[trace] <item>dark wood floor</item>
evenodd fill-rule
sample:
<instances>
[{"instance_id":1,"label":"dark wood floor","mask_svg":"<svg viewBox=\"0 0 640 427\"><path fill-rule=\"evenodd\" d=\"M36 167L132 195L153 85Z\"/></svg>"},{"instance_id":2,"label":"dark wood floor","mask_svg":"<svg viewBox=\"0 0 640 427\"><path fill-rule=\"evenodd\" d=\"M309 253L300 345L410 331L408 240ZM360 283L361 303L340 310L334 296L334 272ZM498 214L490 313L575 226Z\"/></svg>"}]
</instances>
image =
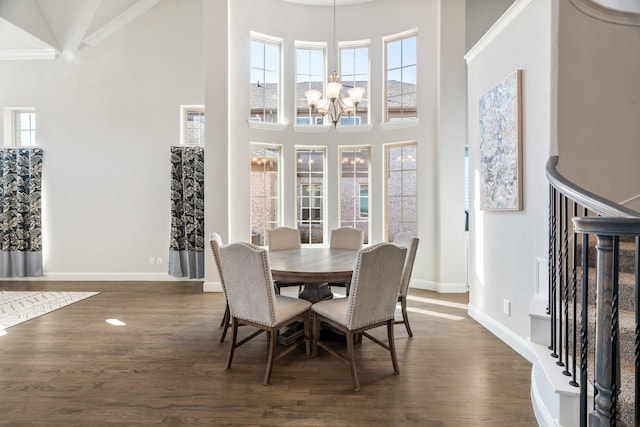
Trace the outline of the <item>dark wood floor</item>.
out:
<instances>
[{"instance_id":1,"label":"dark wood floor","mask_svg":"<svg viewBox=\"0 0 640 427\"><path fill-rule=\"evenodd\" d=\"M264 336L238 349L231 371L224 371L228 343L218 344L224 301L222 294L201 292L201 283L62 282L0 282L2 290L42 290L101 291L98 295L11 328L0 339L0 426L205 426L422 426L431 427L488 426L536 426L529 395L531 365L524 359L466 315L467 296L412 290L409 306L419 311L410 313L415 337L409 339L402 325L396 325L396 341L401 373L394 377L388 353L367 339L357 350L362 391L353 392L347 364L323 352L314 360L297 351L276 363L270 386L262 386L267 345ZM127 326L111 326L104 321L113 317L125 322ZM384 336L382 328L377 335Z\"/></svg>"}]
</instances>

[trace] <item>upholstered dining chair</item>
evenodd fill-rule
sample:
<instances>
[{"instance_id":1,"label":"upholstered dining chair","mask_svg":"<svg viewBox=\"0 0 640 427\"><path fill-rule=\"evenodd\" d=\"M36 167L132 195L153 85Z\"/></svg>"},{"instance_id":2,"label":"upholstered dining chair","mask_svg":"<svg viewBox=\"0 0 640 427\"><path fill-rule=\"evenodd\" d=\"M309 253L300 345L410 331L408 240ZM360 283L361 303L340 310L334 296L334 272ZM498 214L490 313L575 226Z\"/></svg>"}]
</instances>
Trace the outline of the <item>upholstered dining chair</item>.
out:
<instances>
[{"instance_id":1,"label":"upholstered dining chair","mask_svg":"<svg viewBox=\"0 0 640 427\"><path fill-rule=\"evenodd\" d=\"M282 226L271 230L267 230L267 240L269 251L274 251L301 248L301 239L299 229ZM300 283L293 283L278 281L274 282L276 293L280 294L281 288L283 287L298 286L298 293L300 293L304 285Z\"/></svg>"},{"instance_id":2,"label":"upholstered dining chair","mask_svg":"<svg viewBox=\"0 0 640 427\"><path fill-rule=\"evenodd\" d=\"M350 367L352 380L355 391L361 390L356 368L354 350L355 338L361 334L390 352L394 373L398 375L399 369L395 347L393 326L395 310L406 254L406 248L401 248L391 243L379 243L367 248L361 249L358 253L351 286L351 294L346 298L339 298L317 302L312 307L314 324L313 345L313 356L317 357L319 347L346 361ZM346 335L347 354L339 352L330 345L320 340L320 329L322 324L326 324ZM386 325L388 344L370 335L365 331Z\"/></svg>"},{"instance_id":3,"label":"upholstered dining chair","mask_svg":"<svg viewBox=\"0 0 640 427\"><path fill-rule=\"evenodd\" d=\"M220 234L213 232L215 233L210 233L210 244L214 257L218 273L226 300L226 290L220 262L219 249L223 244ZM220 343L224 342L227 332L231 324L230 314L228 301L227 300L224 314L220 326L223 330L220 339Z\"/></svg>"},{"instance_id":4,"label":"upholstered dining chair","mask_svg":"<svg viewBox=\"0 0 640 427\"><path fill-rule=\"evenodd\" d=\"M236 349L263 332L267 332L268 350L267 365L263 383L265 386L269 383L274 362L283 357L302 345L306 345L306 353L310 355L310 302L302 299L276 295L271 274L267 250L247 243L233 243L219 248L220 261L225 280L225 285L232 323L232 336L226 364L226 370L230 369ZM302 321L304 329L304 335L277 353L277 333L280 329L297 321ZM259 329L238 342L238 329L239 325L248 325Z\"/></svg>"},{"instance_id":5,"label":"upholstered dining chair","mask_svg":"<svg viewBox=\"0 0 640 427\"><path fill-rule=\"evenodd\" d=\"M345 249L358 250L363 247L364 233L362 230L352 227L347 226L332 230L330 236L330 247L336 249ZM350 286L350 282L345 282L343 283L329 283L329 286L334 287L344 287L346 295L349 296Z\"/></svg>"},{"instance_id":6,"label":"upholstered dining chair","mask_svg":"<svg viewBox=\"0 0 640 427\"><path fill-rule=\"evenodd\" d=\"M301 241L300 232L298 229L289 227L282 226L267 231L267 242L270 251L292 249L301 248Z\"/></svg>"},{"instance_id":7,"label":"upholstered dining chair","mask_svg":"<svg viewBox=\"0 0 640 427\"><path fill-rule=\"evenodd\" d=\"M400 247L406 248L407 250L400 289L398 296L398 300L401 304L402 320L395 320L394 324L404 324L409 337L413 336L409 321L407 310L407 296L414 264L416 254L419 242L419 238L413 235L409 232L400 232L395 235L393 243Z\"/></svg>"},{"instance_id":8,"label":"upholstered dining chair","mask_svg":"<svg viewBox=\"0 0 640 427\"><path fill-rule=\"evenodd\" d=\"M330 248L347 249L357 250L363 248L364 234L362 230L352 227L342 227L337 229L332 230L330 236Z\"/></svg>"}]
</instances>

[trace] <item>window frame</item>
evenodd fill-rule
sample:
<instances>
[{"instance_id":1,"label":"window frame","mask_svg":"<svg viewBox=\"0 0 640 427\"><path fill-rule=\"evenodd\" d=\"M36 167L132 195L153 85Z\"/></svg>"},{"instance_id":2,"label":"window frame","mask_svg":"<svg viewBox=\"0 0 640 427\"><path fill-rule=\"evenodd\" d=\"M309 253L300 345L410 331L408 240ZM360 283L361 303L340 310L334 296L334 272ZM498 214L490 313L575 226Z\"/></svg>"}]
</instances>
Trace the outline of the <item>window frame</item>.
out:
<instances>
[{"instance_id":1,"label":"window frame","mask_svg":"<svg viewBox=\"0 0 640 427\"><path fill-rule=\"evenodd\" d=\"M326 146L295 146L295 186L296 190L295 203L295 222L296 226L301 232L302 243L305 245L321 245L327 243L327 153L328 151ZM321 185L321 195L319 199L321 203L320 212L321 217L319 221L302 218L302 209L304 208L302 199L303 195L302 189L305 184L314 184ZM310 151L309 157L313 156L313 152L322 152L322 159L323 163L321 171L322 175L320 183L312 182L313 172L310 167L307 172L308 182L304 183L300 181L301 173L306 173L299 170L299 153L304 151ZM313 242L310 231L312 223L317 223L321 224L322 234L322 242ZM309 238L307 241L304 240L305 232L308 232ZM303 221L309 222L303 225Z\"/></svg>"},{"instance_id":2,"label":"window frame","mask_svg":"<svg viewBox=\"0 0 640 427\"><path fill-rule=\"evenodd\" d=\"M383 37L383 94L382 111L383 123L387 125L389 124L406 123L404 122L412 123L418 121L418 94L419 90L418 83L418 68L419 64L418 45L418 33L417 29L411 29L406 31ZM414 65L406 65L401 62L400 70L410 66L415 66L416 70L415 97L416 97L415 106L415 117L400 118L396 120L390 120L388 102L389 97L388 92L389 89L388 84L389 65L388 67L388 45L391 43L400 41L414 37L416 40L416 50L415 54L416 60Z\"/></svg>"},{"instance_id":3,"label":"window frame","mask_svg":"<svg viewBox=\"0 0 640 427\"><path fill-rule=\"evenodd\" d=\"M358 218L362 220L362 219L366 218L368 222L370 217L369 214L370 197L369 188L370 186L368 182L366 183L358 183L358 194L359 192L358 200L359 198L358 207ZM367 189L366 190L366 198L367 200L366 213L363 214L362 203L363 196L362 193L363 188Z\"/></svg>"},{"instance_id":4,"label":"window frame","mask_svg":"<svg viewBox=\"0 0 640 427\"><path fill-rule=\"evenodd\" d=\"M253 196L254 192L252 187L253 181L252 176L250 180L250 232L253 244L261 244L254 242L254 214L253 201L256 199L266 200L267 199L274 199L274 206L277 211L274 222L264 221L261 222L262 228L262 243L264 246L264 239L268 230L281 226L283 223L283 176L282 172L283 146L278 144L271 144L250 142L251 156L250 161L252 165L250 171L253 175L254 150L277 150L277 161L278 166L275 172L277 181L277 185L273 186L276 190L276 195L272 196L265 193L259 196ZM263 170L262 172L265 176L262 180L266 181L266 177L268 171ZM269 228L270 223L273 227ZM268 173L274 173L273 171ZM266 188L266 183L264 187Z\"/></svg>"},{"instance_id":5,"label":"window frame","mask_svg":"<svg viewBox=\"0 0 640 427\"><path fill-rule=\"evenodd\" d=\"M250 44L255 41L260 43L272 45L278 47L278 72L278 87L276 93L277 98L276 105L276 122L267 122L263 120L256 120L251 114L251 103L249 100L249 116L248 121L251 126L255 125L262 126L274 126L282 124L284 115L283 112L283 45L284 39L260 33L254 31L250 31ZM251 73L254 68L250 57L249 60L249 85L253 84L251 81ZM267 72L266 68L262 68L263 74ZM263 103L263 116L264 114L265 106Z\"/></svg>"},{"instance_id":6,"label":"window frame","mask_svg":"<svg viewBox=\"0 0 640 427\"><path fill-rule=\"evenodd\" d=\"M298 102L303 102L307 106L307 101L304 92L311 89L320 90L324 99L326 96L326 83L328 79L328 46L327 42L320 42L300 41L296 40L294 44L294 84L295 88L294 93L294 116L293 121L296 127L315 127L328 126L328 122L324 124L322 120L319 122L317 118L323 116L317 112L313 112L310 106L307 107L307 113L304 115L299 114L298 107ZM298 79L299 75L298 64L298 54L301 49L321 51L323 56L322 78L320 82L321 88L312 87L313 80L306 81L307 85L302 91ZM310 124L298 124L298 117L303 118L311 118ZM306 76L310 78L315 74L311 73Z\"/></svg>"},{"instance_id":7,"label":"window frame","mask_svg":"<svg viewBox=\"0 0 640 427\"><path fill-rule=\"evenodd\" d=\"M407 142L383 144L384 160L384 189L383 193L384 201L384 240L391 242L394 236L389 235L390 222L389 219L389 208L390 202L389 197L389 183L391 170L390 169L390 151L392 148L415 147L415 169L399 169L400 172L415 171L415 192L413 196L415 199L415 221L406 221L403 214L399 221L393 221L401 224L400 231L411 231L414 235L418 235L419 215L419 199L418 201L419 192L418 188L419 182L418 145L417 141L409 141ZM403 225L415 223L415 229L408 229ZM391 197L399 197L403 203L406 196L402 194ZM404 180L401 184L401 188L403 188Z\"/></svg>"},{"instance_id":8,"label":"window frame","mask_svg":"<svg viewBox=\"0 0 640 427\"><path fill-rule=\"evenodd\" d=\"M341 226L352 226L357 228L357 223L366 223L365 240L367 244L371 235L372 218L370 208L369 210L370 203L368 205L368 214L365 218L361 214L361 189L363 184L367 186L367 190L371 188L372 163L371 162L371 146L338 146L338 152L339 156L338 175L339 190L338 199L338 223ZM344 153L356 153L360 151L367 151L368 162L366 173L366 182L358 182L358 170L349 171L345 171L343 167L347 154ZM355 184L352 190L358 192L349 196L354 199L353 210L353 215L354 219L345 220L343 217L343 205L345 201L343 193L343 180L345 177L345 173L353 174L350 178L354 180ZM372 195L368 192L367 198L370 202Z\"/></svg>"},{"instance_id":9,"label":"window frame","mask_svg":"<svg viewBox=\"0 0 640 427\"><path fill-rule=\"evenodd\" d=\"M354 70L352 70L352 74L345 74L343 69L342 56L344 50L352 49L353 50L360 48L367 48L367 82L363 99L366 103L366 123L362 124L361 120L357 120L359 123L355 126L365 126L371 124L371 118L370 114L371 110L370 94L371 80L371 40L367 39L368 40L349 41L338 42L338 57L340 62L338 66L340 73L340 77L343 87L341 95L348 96L346 92L344 75L353 75L353 84L356 80L355 60L354 63ZM358 107L358 111L360 111L362 107ZM355 116L359 119L361 119L360 116Z\"/></svg>"},{"instance_id":10,"label":"window frame","mask_svg":"<svg viewBox=\"0 0 640 427\"><path fill-rule=\"evenodd\" d=\"M34 147L38 146L37 141L37 124L36 126L37 118L35 107L9 107L4 109L4 147ZM19 123L19 115L23 113L33 114L33 127L30 127L27 131L32 135L29 139L30 143L26 145L17 142L22 139L18 135L21 130Z\"/></svg>"},{"instance_id":11,"label":"window frame","mask_svg":"<svg viewBox=\"0 0 640 427\"><path fill-rule=\"evenodd\" d=\"M198 139L200 143L190 143L189 140L192 139L188 137L188 118L191 113L197 113L203 117L204 120L205 116L205 109L204 105L180 105L180 145L191 146L200 146L204 147L205 143L205 133L204 131L206 124L203 120L203 128L201 131L201 135Z\"/></svg>"}]
</instances>

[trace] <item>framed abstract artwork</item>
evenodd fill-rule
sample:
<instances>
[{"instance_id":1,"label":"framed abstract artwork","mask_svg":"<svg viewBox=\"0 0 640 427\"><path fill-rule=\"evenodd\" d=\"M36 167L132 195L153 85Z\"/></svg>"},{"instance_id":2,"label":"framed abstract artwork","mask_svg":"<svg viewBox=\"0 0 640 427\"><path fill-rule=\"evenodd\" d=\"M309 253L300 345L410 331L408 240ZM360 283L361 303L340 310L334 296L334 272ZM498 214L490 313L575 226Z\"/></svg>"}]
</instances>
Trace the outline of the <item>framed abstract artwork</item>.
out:
<instances>
[{"instance_id":1,"label":"framed abstract artwork","mask_svg":"<svg viewBox=\"0 0 640 427\"><path fill-rule=\"evenodd\" d=\"M522 115L521 111L522 95L521 90L522 70L516 70L482 96L479 101L480 141L480 168L479 193L480 209L489 211L522 210Z\"/></svg>"}]
</instances>

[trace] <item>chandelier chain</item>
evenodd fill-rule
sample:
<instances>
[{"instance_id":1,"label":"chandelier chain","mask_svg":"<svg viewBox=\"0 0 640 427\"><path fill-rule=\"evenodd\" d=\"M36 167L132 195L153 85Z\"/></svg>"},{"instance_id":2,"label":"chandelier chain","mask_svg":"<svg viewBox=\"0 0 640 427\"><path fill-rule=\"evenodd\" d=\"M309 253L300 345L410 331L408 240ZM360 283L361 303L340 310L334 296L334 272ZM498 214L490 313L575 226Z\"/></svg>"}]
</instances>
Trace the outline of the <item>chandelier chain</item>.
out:
<instances>
[{"instance_id":1,"label":"chandelier chain","mask_svg":"<svg viewBox=\"0 0 640 427\"><path fill-rule=\"evenodd\" d=\"M334 74L337 74L337 48L336 27L336 0L333 0L333 47L332 45L333 51L333 70Z\"/></svg>"}]
</instances>

